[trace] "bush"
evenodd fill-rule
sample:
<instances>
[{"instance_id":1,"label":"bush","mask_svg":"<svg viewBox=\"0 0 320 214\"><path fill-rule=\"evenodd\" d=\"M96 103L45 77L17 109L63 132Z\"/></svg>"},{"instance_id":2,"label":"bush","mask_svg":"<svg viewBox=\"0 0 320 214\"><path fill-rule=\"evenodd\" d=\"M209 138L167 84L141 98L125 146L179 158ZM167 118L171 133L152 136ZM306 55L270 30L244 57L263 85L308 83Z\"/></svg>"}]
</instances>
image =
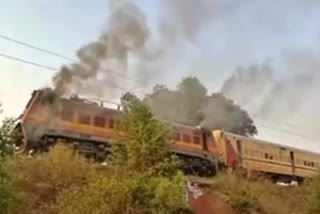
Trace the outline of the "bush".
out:
<instances>
[{"instance_id":1,"label":"bush","mask_svg":"<svg viewBox=\"0 0 320 214\"><path fill-rule=\"evenodd\" d=\"M183 189L183 179L179 176L175 177L173 181L162 177L149 177L141 175L137 175L133 177L127 177L116 175L111 176L97 179L86 187L82 189L75 189L72 191L64 191L64 193L60 195L58 202L54 210L54 213L61 214L67 214L71 213L76 214L84 214L88 213L103 214L107 213L110 214L126 213L131 214L172 214L176 210L185 206L184 198L180 196Z\"/></svg>"},{"instance_id":2,"label":"bush","mask_svg":"<svg viewBox=\"0 0 320 214\"><path fill-rule=\"evenodd\" d=\"M15 206L14 213L47 213L46 210L55 203L57 196L64 190L82 186L87 184L91 178L95 175L95 171L92 164L91 164L85 159L75 154L67 147L61 145L57 145L47 154L43 154L33 157L35 158L21 157L13 158L9 163L9 170L12 181L13 180L14 184L19 191L19 205Z\"/></svg>"},{"instance_id":3,"label":"bush","mask_svg":"<svg viewBox=\"0 0 320 214\"><path fill-rule=\"evenodd\" d=\"M13 202L16 202L15 193L14 187L11 181L7 171L6 164L5 160L1 158L0 161L0 209L1 213L8 213L10 208L11 207L16 204Z\"/></svg>"},{"instance_id":4,"label":"bush","mask_svg":"<svg viewBox=\"0 0 320 214\"><path fill-rule=\"evenodd\" d=\"M306 213L311 214L316 214L320 213L320 172L318 172L314 177L309 186L307 190L307 202Z\"/></svg>"},{"instance_id":5,"label":"bush","mask_svg":"<svg viewBox=\"0 0 320 214\"><path fill-rule=\"evenodd\" d=\"M213 191L226 195L232 206L241 213L250 213L253 209L261 213L276 214L283 213L304 213L304 204L305 188L304 186L294 187L288 187L278 186L269 180L262 178L258 178L254 181L249 181L248 179L237 172L229 174L219 174L215 180L215 183L213 187Z\"/></svg>"},{"instance_id":6,"label":"bush","mask_svg":"<svg viewBox=\"0 0 320 214\"><path fill-rule=\"evenodd\" d=\"M15 147L14 145L16 141L20 136L21 133L15 130L15 122L17 121L12 118L5 118L0 123L0 156L3 157L10 155L12 155L14 152ZM1 114L1 110L0 112Z\"/></svg>"}]
</instances>

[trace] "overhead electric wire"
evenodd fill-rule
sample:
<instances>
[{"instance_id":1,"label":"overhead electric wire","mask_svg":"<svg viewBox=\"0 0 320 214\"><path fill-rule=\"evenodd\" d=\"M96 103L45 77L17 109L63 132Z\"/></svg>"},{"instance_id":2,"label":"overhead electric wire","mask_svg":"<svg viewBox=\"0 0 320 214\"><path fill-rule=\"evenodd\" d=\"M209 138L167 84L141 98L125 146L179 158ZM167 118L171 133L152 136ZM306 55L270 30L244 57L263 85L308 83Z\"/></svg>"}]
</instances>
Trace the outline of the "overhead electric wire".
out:
<instances>
[{"instance_id":1,"label":"overhead electric wire","mask_svg":"<svg viewBox=\"0 0 320 214\"><path fill-rule=\"evenodd\" d=\"M272 119L256 118L255 119L255 120L269 122L283 125L288 127L295 128L303 128L303 126L299 126L291 123L277 120Z\"/></svg>"},{"instance_id":2,"label":"overhead electric wire","mask_svg":"<svg viewBox=\"0 0 320 214\"><path fill-rule=\"evenodd\" d=\"M77 62L77 60L67 56L63 55L41 47L30 44L26 42L19 41L13 38L0 34L0 38L29 48L42 52L48 54L64 59L74 62ZM143 82L135 78L130 77L126 75L118 73L106 68L100 68L100 70L103 70L120 77L133 81L141 83L143 83Z\"/></svg>"},{"instance_id":3,"label":"overhead electric wire","mask_svg":"<svg viewBox=\"0 0 320 214\"><path fill-rule=\"evenodd\" d=\"M6 58L17 61L32 65L43 68L54 71L58 71L58 69L45 65L33 62L23 59L11 56L6 54L0 53L0 56Z\"/></svg>"},{"instance_id":4,"label":"overhead electric wire","mask_svg":"<svg viewBox=\"0 0 320 214\"><path fill-rule=\"evenodd\" d=\"M276 127L271 127L267 125L261 123L257 123L259 126L264 128L277 131L292 135L293 135L303 138L310 140L317 141L320 140L315 137L317 136L311 136L296 132L291 131L284 129Z\"/></svg>"},{"instance_id":5,"label":"overhead electric wire","mask_svg":"<svg viewBox=\"0 0 320 214\"><path fill-rule=\"evenodd\" d=\"M2 57L6 58L20 62L31 65L36 66L38 67L48 69L46 70L57 71L57 72L60 71L56 68L51 67L46 65L34 62L27 60L12 56L6 54L0 53L0 57ZM125 91L132 91L137 94L144 95L143 93L138 91L134 91L128 88L123 87L115 83L112 83L112 85L116 87Z\"/></svg>"},{"instance_id":6,"label":"overhead electric wire","mask_svg":"<svg viewBox=\"0 0 320 214\"><path fill-rule=\"evenodd\" d=\"M39 51L56 56L57 57L58 57L72 61L76 61L75 60L69 57L65 56L62 55L49 50L38 47L21 41L16 40L7 36L0 34L0 38L22 45L36 50Z\"/></svg>"}]
</instances>

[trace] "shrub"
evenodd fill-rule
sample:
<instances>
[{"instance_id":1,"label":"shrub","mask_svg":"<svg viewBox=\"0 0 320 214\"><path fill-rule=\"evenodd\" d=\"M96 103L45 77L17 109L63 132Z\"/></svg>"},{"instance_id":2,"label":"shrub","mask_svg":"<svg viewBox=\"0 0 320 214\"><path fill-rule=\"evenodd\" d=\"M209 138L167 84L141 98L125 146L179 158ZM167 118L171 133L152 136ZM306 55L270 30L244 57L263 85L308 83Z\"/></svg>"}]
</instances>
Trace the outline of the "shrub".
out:
<instances>
[{"instance_id":1,"label":"shrub","mask_svg":"<svg viewBox=\"0 0 320 214\"><path fill-rule=\"evenodd\" d=\"M68 148L61 145L56 145L49 153L36 156L34 158L22 157L16 157L9 162L9 169L10 175L15 185L18 189L20 193L19 196L19 204L14 211L14 213L44 213L55 201L60 192L64 190L86 185L95 174L95 171L92 165L85 159L75 154Z\"/></svg>"},{"instance_id":2,"label":"shrub","mask_svg":"<svg viewBox=\"0 0 320 214\"><path fill-rule=\"evenodd\" d=\"M173 181L162 177L149 177L141 175L137 175L133 177L127 177L116 175L111 176L97 179L86 187L82 189L75 189L72 191L64 191L58 199L57 205L54 209L54 213L61 214L67 214L71 213L76 214L84 214L88 213L103 214L107 213L110 214L126 213L131 214L171 214L180 208L184 208L185 204L184 198L180 196L183 189L183 182L180 176L175 177Z\"/></svg>"},{"instance_id":3,"label":"shrub","mask_svg":"<svg viewBox=\"0 0 320 214\"><path fill-rule=\"evenodd\" d=\"M310 183L307 190L307 198L306 196L307 201L306 213L311 214L316 214L320 213L320 172L318 172Z\"/></svg>"},{"instance_id":4,"label":"shrub","mask_svg":"<svg viewBox=\"0 0 320 214\"><path fill-rule=\"evenodd\" d=\"M6 164L5 160L1 158L0 161L0 209L1 213L8 213L11 206L12 207L15 203L13 202L16 202L15 193L14 187L11 181L7 171Z\"/></svg>"},{"instance_id":5,"label":"shrub","mask_svg":"<svg viewBox=\"0 0 320 214\"><path fill-rule=\"evenodd\" d=\"M213 188L213 191L226 195L233 207L237 209L241 213L250 213L253 209L261 213L276 214L283 213L304 213L304 204L305 188L304 186L292 187L288 187L278 186L269 180L262 178L258 178L253 181L249 181L248 179L237 172L229 174L219 174L215 181Z\"/></svg>"}]
</instances>

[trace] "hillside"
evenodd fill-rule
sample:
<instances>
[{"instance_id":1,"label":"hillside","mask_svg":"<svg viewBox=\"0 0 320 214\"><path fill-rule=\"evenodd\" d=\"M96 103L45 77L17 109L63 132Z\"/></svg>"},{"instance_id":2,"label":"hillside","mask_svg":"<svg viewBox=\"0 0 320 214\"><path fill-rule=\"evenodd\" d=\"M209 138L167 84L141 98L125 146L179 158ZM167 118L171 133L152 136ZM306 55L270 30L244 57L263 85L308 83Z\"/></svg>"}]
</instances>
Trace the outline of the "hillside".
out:
<instances>
[{"instance_id":1,"label":"hillside","mask_svg":"<svg viewBox=\"0 0 320 214\"><path fill-rule=\"evenodd\" d=\"M200 188L202 191L202 196L195 197L191 194L189 195L190 203L193 211L198 214L217 213L236 214L240 213L273 214L292 214L290 213L301 214L306 213L305 201L306 191L306 186L290 187L292 186L280 186L264 179L250 180L236 173L232 174L221 174L215 178L211 178L210 184Z\"/></svg>"}]
</instances>

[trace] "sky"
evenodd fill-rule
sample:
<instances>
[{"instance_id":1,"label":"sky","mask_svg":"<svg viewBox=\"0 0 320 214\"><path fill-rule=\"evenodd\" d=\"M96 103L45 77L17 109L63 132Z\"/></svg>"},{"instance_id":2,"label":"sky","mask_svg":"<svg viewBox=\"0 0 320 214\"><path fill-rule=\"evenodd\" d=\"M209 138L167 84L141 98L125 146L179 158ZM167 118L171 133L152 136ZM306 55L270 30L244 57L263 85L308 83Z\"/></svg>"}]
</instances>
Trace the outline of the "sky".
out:
<instances>
[{"instance_id":1,"label":"sky","mask_svg":"<svg viewBox=\"0 0 320 214\"><path fill-rule=\"evenodd\" d=\"M206 86L211 91L218 90L229 75L240 65L246 65L272 58L276 65L281 64L286 53L312 53L319 54L320 32L320 2L311 0L307 1L291 0L246 0L242 1L222 0L204 0L198 1L186 0L183 6L178 7L171 13L164 13L161 9L171 6L168 0L145 0L138 0L137 4L144 12L150 27L156 29L162 19L167 19L167 29L171 29L169 38L173 40L179 38L169 45L176 48L166 49L170 59L164 61L171 67L162 73L157 80L173 85L184 75L196 75ZM0 34L74 58L76 50L85 44L96 39L106 26L106 20L109 14L108 1L64 0L48 0L44 1L28 0L2 0L0 10ZM53 71L0 57L0 100L3 104L6 116L16 116L21 113L33 90L41 87L50 86ZM320 138L311 139L308 134L303 132L307 137L302 137L287 132L301 133L301 122L294 128L278 123L263 121L263 125L257 121L259 132L258 138L282 143L320 152ZM70 61L42 53L14 43L9 42L0 38L0 53L58 68L63 64L68 64ZM276 74L281 76L292 75L285 69ZM176 15L181 9L189 10L180 16ZM180 40L186 41L182 46ZM280 122L283 118L276 118Z\"/></svg>"}]
</instances>

